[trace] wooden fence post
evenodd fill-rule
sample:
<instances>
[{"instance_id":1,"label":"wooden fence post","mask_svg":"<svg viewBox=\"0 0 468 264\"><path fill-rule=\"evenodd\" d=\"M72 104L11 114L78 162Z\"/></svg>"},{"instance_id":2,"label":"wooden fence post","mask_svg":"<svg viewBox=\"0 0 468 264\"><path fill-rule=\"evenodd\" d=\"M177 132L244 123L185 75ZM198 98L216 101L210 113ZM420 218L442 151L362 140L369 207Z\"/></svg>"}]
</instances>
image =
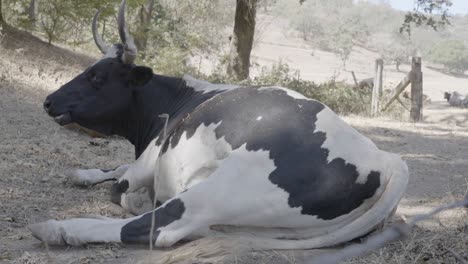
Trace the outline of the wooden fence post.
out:
<instances>
[{"instance_id":1,"label":"wooden fence post","mask_svg":"<svg viewBox=\"0 0 468 264\"><path fill-rule=\"evenodd\" d=\"M356 77L354 71L351 71L352 76L356 87L358 87L358 85L359 85Z\"/></svg>"},{"instance_id":2,"label":"wooden fence post","mask_svg":"<svg viewBox=\"0 0 468 264\"><path fill-rule=\"evenodd\" d=\"M379 104L380 98L382 94L382 90L383 72L383 59L377 59L376 61L376 65L375 69L376 69L374 81L374 85L372 94L371 111L371 115L374 116L379 112Z\"/></svg>"},{"instance_id":3,"label":"wooden fence post","mask_svg":"<svg viewBox=\"0 0 468 264\"><path fill-rule=\"evenodd\" d=\"M421 57L412 57L411 84L411 106L410 117L413 122L418 122L422 120L422 114L423 92L423 76L421 68L422 68Z\"/></svg>"}]
</instances>

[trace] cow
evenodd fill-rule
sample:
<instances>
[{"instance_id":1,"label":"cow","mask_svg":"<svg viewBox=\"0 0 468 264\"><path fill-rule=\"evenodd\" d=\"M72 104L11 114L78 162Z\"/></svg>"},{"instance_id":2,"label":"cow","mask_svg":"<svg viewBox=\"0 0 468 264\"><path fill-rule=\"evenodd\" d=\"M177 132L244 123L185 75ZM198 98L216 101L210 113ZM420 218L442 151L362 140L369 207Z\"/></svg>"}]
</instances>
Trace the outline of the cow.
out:
<instances>
[{"instance_id":1,"label":"cow","mask_svg":"<svg viewBox=\"0 0 468 264\"><path fill-rule=\"evenodd\" d=\"M50 220L28 226L33 236L51 245L76 245L111 242L130 243L150 243L157 247L169 247L181 240L220 236L235 239L254 249L303 249L327 247L349 241L367 234L385 221L392 215L405 192L409 175L407 165L399 155L380 150L372 141L352 128L324 104L288 89L274 86L255 87L209 83L187 75L179 78L154 74L152 69L134 64L137 50L125 24L125 0L119 7L118 22L121 44L108 45L95 33L97 13L93 21L93 32L97 45L104 54L103 58L47 97L44 103L45 110L59 125L74 123L103 134L123 136L135 146L136 162L107 172L98 170L79 170L74 174L75 180L90 184L118 177L111 190L111 200L125 208L131 203L130 198L132 193L145 186L153 190L151 196L157 205L144 213L127 219L95 218L77 218L58 221Z\"/></svg>"},{"instance_id":2,"label":"cow","mask_svg":"<svg viewBox=\"0 0 468 264\"><path fill-rule=\"evenodd\" d=\"M374 78L372 77L370 78L364 79L359 82L357 86L360 89L368 91L371 91L374 86Z\"/></svg>"},{"instance_id":3,"label":"cow","mask_svg":"<svg viewBox=\"0 0 468 264\"><path fill-rule=\"evenodd\" d=\"M423 104L430 104L431 102L431 100L429 96L425 94L422 95ZM405 90L402 94L402 97L411 101L412 99L410 92L406 91Z\"/></svg>"},{"instance_id":4,"label":"cow","mask_svg":"<svg viewBox=\"0 0 468 264\"><path fill-rule=\"evenodd\" d=\"M463 108L468 107L468 96L465 96L461 94L456 91L455 91L451 93L447 92L444 93L444 97L451 106L461 107Z\"/></svg>"}]
</instances>

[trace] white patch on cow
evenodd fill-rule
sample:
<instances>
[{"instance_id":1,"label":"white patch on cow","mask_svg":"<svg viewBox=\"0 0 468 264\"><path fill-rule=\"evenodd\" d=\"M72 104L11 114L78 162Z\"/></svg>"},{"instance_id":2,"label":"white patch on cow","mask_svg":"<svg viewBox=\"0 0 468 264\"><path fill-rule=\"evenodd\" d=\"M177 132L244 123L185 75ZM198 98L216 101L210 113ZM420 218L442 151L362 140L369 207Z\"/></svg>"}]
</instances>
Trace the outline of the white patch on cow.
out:
<instances>
[{"instance_id":1,"label":"white patch on cow","mask_svg":"<svg viewBox=\"0 0 468 264\"><path fill-rule=\"evenodd\" d=\"M223 84L213 84L209 82L202 80L195 79L193 76L186 74L181 78L186 81L187 86L191 87L196 91L200 91L204 93L215 91L231 90L237 88L241 87L237 85Z\"/></svg>"},{"instance_id":2,"label":"white patch on cow","mask_svg":"<svg viewBox=\"0 0 468 264\"><path fill-rule=\"evenodd\" d=\"M156 165L161 147L162 146L156 146L155 142L157 141L159 137L155 137L148 145L144 151L137 160L133 163L131 165L125 173L119 180L119 182L126 180L128 181L129 185L127 192L132 192L144 186L151 187L153 183L155 172Z\"/></svg>"},{"instance_id":3,"label":"white patch on cow","mask_svg":"<svg viewBox=\"0 0 468 264\"><path fill-rule=\"evenodd\" d=\"M379 150L371 140L365 137L346 123L329 108L325 107L321 112L317 114L316 128L315 132L322 132L326 134L326 139L321 148L325 148L329 150L327 160L329 163L335 159L340 158L344 159L346 163L350 163L356 166L359 176L356 182L362 184L366 183L368 174L373 170L380 171L385 160L383 157L383 152ZM385 179L381 177L381 181Z\"/></svg>"},{"instance_id":4,"label":"white patch on cow","mask_svg":"<svg viewBox=\"0 0 468 264\"><path fill-rule=\"evenodd\" d=\"M180 192L204 180L211 175L212 172L217 169L219 161L225 158L232 149L223 137L218 139L216 138L215 129L222 123L221 122L206 126L202 124L198 127L193 135L188 139L186 132L183 133L176 146L170 148L160 157L159 168L161 175L158 176L159 194L156 195L163 200L171 198Z\"/></svg>"},{"instance_id":5,"label":"white patch on cow","mask_svg":"<svg viewBox=\"0 0 468 264\"><path fill-rule=\"evenodd\" d=\"M267 90L272 90L270 89L279 90L286 92L287 95L295 99L309 100L313 100L309 98L308 98L301 94L297 92L283 87L275 86L272 86L268 87L263 87L259 88L260 91Z\"/></svg>"},{"instance_id":6,"label":"white patch on cow","mask_svg":"<svg viewBox=\"0 0 468 264\"><path fill-rule=\"evenodd\" d=\"M256 120L259 121L263 119L263 117L262 116L258 116Z\"/></svg>"},{"instance_id":7,"label":"white patch on cow","mask_svg":"<svg viewBox=\"0 0 468 264\"><path fill-rule=\"evenodd\" d=\"M371 205L367 203L346 215L341 216L331 220L320 219L315 216L301 214L301 207L291 208L288 203L289 194L269 180L269 174L277 168L270 158L269 151L262 150L254 151L247 150L245 144L239 148L234 150L223 160L218 162L218 168L205 181L193 186L186 192L179 195L185 205L184 217L195 218L196 222L209 223L213 225L246 226L250 227L273 228L279 227L286 228L301 229L301 233L292 231L290 235L295 238L315 235L326 234L347 224L358 217ZM175 222L160 230L171 230L180 224ZM275 233L282 233L277 229Z\"/></svg>"},{"instance_id":8,"label":"white patch on cow","mask_svg":"<svg viewBox=\"0 0 468 264\"><path fill-rule=\"evenodd\" d=\"M41 223L33 224L28 227L35 237L50 244L57 245L62 245L64 244L76 246L88 243L109 242L121 242L121 237L120 235L122 227L129 222L140 218L141 216L124 219L109 219L103 220L99 219L81 218L70 219L61 221L50 220Z\"/></svg>"},{"instance_id":9,"label":"white patch on cow","mask_svg":"<svg viewBox=\"0 0 468 264\"><path fill-rule=\"evenodd\" d=\"M102 60L108 58L117 58L118 56L118 51L119 49L114 45L110 45L107 51L102 58L98 60L94 63L91 66L91 67L95 65L101 61Z\"/></svg>"},{"instance_id":10,"label":"white patch on cow","mask_svg":"<svg viewBox=\"0 0 468 264\"><path fill-rule=\"evenodd\" d=\"M106 58L116 58L118 57L118 53L119 49L114 45L110 45L110 46L107 51L103 58L103 59Z\"/></svg>"},{"instance_id":11,"label":"white patch on cow","mask_svg":"<svg viewBox=\"0 0 468 264\"><path fill-rule=\"evenodd\" d=\"M467 96L462 95L459 93L455 91L451 94L449 101L448 101L451 106L454 106L463 107L468 104L468 100Z\"/></svg>"},{"instance_id":12,"label":"white patch on cow","mask_svg":"<svg viewBox=\"0 0 468 264\"><path fill-rule=\"evenodd\" d=\"M70 180L74 185L81 186L87 186L99 183L107 180L116 179L120 178L127 170L130 165L126 164L122 165L115 169L107 172L103 172L102 170L98 169L88 169L86 170L82 169L78 169L63 173L70 179Z\"/></svg>"}]
</instances>

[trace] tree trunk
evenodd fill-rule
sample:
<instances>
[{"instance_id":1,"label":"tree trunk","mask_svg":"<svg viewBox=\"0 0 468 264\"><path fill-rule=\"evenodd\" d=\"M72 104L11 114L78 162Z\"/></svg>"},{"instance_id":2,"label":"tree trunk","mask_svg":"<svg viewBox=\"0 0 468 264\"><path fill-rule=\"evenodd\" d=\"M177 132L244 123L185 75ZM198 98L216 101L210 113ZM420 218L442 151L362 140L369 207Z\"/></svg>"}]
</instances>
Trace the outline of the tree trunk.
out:
<instances>
[{"instance_id":1,"label":"tree trunk","mask_svg":"<svg viewBox=\"0 0 468 264\"><path fill-rule=\"evenodd\" d=\"M147 45L148 37L148 33L150 25L155 2L154 0L148 0L147 4L142 5L139 12L139 25L137 35L136 33L135 43L140 53L143 58L145 57L145 52Z\"/></svg>"},{"instance_id":2,"label":"tree trunk","mask_svg":"<svg viewBox=\"0 0 468 264\"><path fill-rule=\"evenodd\" d=\"M29 20L33 29L36 25L37 20L38 6L38 1L40 0L31 0L30 3L28 13Z\"/></svg>"},{"instance_id":3,"label":"tree trunk","mask_svg":"<svg viewBox=\"0 0 468 264\"><path fill-rule=\"evenodd\" d=\"M2 10L2 0L0 0L0 26L2 26L6 24L3 17Z\"/></svg>"},{"instance_id":4,"label":"tree trunk","mask_svg":"<svg viewBox=\"0 0 468 264\"><path fill-rule=\"evenodd\" d=\"M250 56L253 43L255 28L255 21L257 0L237 0L234 29L231 42L229 61L227 72L228 75L238 80L243 80L249 78Z\"/></svg>"}]
</instances>

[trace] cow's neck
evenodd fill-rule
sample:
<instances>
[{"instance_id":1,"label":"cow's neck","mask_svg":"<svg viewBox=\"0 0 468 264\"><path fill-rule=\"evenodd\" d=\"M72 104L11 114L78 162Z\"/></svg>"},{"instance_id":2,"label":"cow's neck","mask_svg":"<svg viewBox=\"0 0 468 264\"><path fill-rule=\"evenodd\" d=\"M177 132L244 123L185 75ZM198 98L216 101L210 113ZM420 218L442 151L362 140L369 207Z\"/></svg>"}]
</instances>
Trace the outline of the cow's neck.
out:
<instances>
[{"instance_id":1,"label":"cow's neck","mask_svg":"<svg viewBox=\"0 0 468 264\"><path fill-rule=\"evenodd\" d=\"M184 80L177 78L155 75L152 80L145 86L136 91L134 98L128 113L128 117L124 118L124 124L122 124L123 129L119 134L127 138L135 147L135 154L137 159L152 140L161 134L164 124L164 119L159 116L162 114L169 114L171 123L177 122L184 114L197 106L205 100L196 99L201 94L196 92L191 88L187 87Z\"/></svg>"}]
</instances>

